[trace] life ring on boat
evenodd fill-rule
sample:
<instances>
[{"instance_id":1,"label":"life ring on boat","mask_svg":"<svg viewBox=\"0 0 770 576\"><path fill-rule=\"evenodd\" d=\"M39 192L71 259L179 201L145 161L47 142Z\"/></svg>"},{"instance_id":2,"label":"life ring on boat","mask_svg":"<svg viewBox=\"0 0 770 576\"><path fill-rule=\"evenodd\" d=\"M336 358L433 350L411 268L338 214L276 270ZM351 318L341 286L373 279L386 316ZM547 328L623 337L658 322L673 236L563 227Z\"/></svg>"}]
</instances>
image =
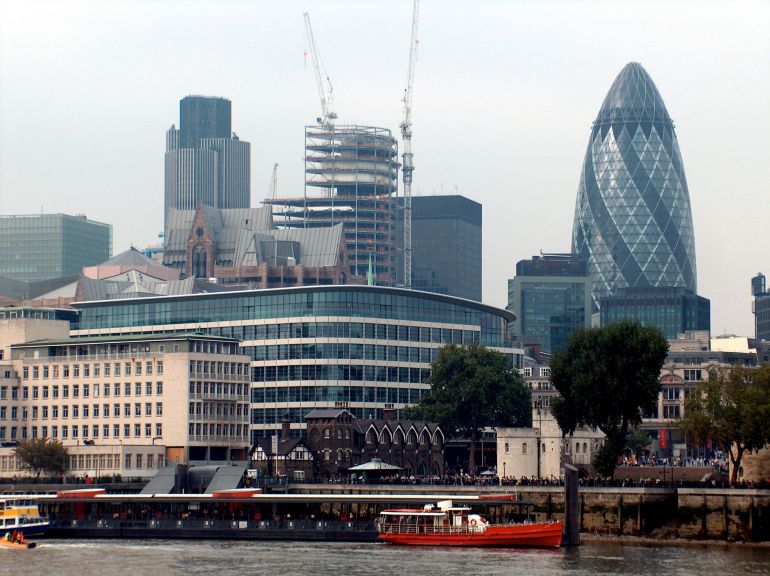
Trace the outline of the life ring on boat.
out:
<instances>
[{"instance_id":1,"label":"life ring on boat","mask_svg":"<svg viewBox=\"0 0 770 576\"><path fill-rule=\"evenodd\" d=\"M477 520L475 518L470 520L470 525L474 527L477 525Z\"/></svg>"}]
</instances>

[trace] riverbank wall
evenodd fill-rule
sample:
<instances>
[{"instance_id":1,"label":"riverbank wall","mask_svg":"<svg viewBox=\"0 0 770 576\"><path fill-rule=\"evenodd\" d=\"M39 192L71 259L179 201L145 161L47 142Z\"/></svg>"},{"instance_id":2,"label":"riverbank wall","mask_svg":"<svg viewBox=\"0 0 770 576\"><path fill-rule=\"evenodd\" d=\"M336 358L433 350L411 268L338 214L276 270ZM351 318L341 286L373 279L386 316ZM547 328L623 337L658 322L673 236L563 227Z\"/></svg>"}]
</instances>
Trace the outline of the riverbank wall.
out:
<instances>
[{"instance_id":1,"label":"riverbank wall","mask_svg":"<svg viewBox=\"0 0 770 576\"><path fill-rule=\"evenodd\" d=\"M758 489L604 487L581 487L578 493L579 505L579 524L581 533L614 536L757 542L770 542L770 490ZM398 502L399 495L493 495L508 494L513 496L515 502L530 502L531 511L537 520L564 519L564 488L560 486L481 486L407 485L291 484L283 488L282 493L293 495L300 503L302 494L346 495L355 503L355 495L394 495L393 502ZM344 523L326 526L274 525L250 521L241 527L226 526L228 530L219 530L222 526L207 525L197 526L177 520L171 524L154 526L103 523L93 525L57 523L57 533L77 532L85 537L108 533L121 537L175 537L206 537L222 531L232 538L259 537L270 539L350 539L352 533ZM343 514L371 522L378 511L372 504L355 506L331 503L322 509L328 521L338 520ZM55 493L61 486L29 485L27 490L0 486L0 492ZM489 505L488 515L492 521L504 521L509 513L505 504ZM282 504L276 504L275 513L279 518Z\"/></svg>"},{"instance_id":2,"label":"riverbank wall","mask_svg":"<svg viewBox=\"0 0 770 576\"><path fill-rule=\"evenodd\" d=\"M579 524L581 533L629 536L737 541L770 541L770 490L764 489L666 488L612 487L581 487L579 488L580 512ZM523 486L519 487L471 486L357 486L312 484L292 486L291 493L353 494L358 493L398 494L409 493L429 494L433 488L438 493L474 494L479 493L512 493L520 500L533 503L532 510L538 520L557 519L562 520L564 516L564 488L560 486Z\"/></svg>"}]
</instances>

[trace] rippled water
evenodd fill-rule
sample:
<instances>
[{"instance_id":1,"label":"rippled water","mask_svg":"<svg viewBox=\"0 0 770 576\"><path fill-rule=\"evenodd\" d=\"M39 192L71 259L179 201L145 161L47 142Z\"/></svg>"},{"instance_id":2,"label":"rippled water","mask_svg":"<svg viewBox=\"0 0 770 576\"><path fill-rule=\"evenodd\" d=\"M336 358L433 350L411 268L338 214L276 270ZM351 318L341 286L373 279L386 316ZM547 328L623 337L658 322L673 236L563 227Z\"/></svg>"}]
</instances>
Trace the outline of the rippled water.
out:
<instances>
[{"instance_id":1,"label":"rippled water","mask_svg":"<svg viewBox=\"0 0 770 576\"><path fill-rule=\"evenodd\" d=\"M442 575L556 575L571 574L656 575L661 576L723 574L770 575L770 549L714 546L682 547L659 547L613 544L587 544L578 548L552 551L536 550L405 548L382 544L317 543L130 540L41 540L37 549L26 551L0 549L0 573L17 576L49 574L58 576L133 575L209 575L232 576L268 574L272 576L319 574L350 575L375 575L405 574L419 576Z\"/></svg>"}]
</instances>

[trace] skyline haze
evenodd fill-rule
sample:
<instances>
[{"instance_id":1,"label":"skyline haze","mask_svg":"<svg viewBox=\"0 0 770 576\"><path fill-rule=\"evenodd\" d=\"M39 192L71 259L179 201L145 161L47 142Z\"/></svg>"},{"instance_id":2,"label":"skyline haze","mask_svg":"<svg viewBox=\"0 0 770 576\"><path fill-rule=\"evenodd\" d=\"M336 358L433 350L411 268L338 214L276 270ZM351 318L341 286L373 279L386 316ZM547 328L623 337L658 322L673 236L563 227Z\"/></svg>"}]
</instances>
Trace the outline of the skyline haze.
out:
<instances>
[{"instance_id":1,"label":"skyline haze","mask_svg":"<svg viewBox=\"0 0 770 576\"><path fill-rule=\"evenodd\" d=\"M504 308L516 263L540 252L568 252L580 173L592 122L613 79L629 61L640 62L652 76L675 123L690 192L698 266L698 292L712 301L712 335L726 332L754 336L749 279L758 272L770 273L770 259L760 240L770 204L770 3L664 2L442 2L422 0L413 108L414 194L421 195L459 193L484 206L483 303ZM85 213L89 218L114 225L113 253L157 243L163 224L165 130L178 121L179 99L192 93L230 99L239 137L251 143L252 207L267 196L274 162L279 164L279 196L302 196L304 176L304 127L321 114L301 13L310 10L317 45L334 88L334 108L342 124L355 123L399 129L409 53L412 2L59 2L0 0L0 214Z\"/></svg>"}]
</instances>

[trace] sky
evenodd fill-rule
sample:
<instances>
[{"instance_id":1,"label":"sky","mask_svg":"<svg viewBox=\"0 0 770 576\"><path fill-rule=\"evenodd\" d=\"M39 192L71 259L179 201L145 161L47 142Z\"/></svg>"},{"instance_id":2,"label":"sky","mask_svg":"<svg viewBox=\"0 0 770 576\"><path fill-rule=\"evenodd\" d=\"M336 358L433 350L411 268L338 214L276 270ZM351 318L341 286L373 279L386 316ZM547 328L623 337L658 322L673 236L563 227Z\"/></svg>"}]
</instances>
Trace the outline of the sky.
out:
<instances>
[{"instance_id":1,"label":"sky","mask_svg":"<svg viewBox=\"0 0 770 576\"><path fill-rule=\"evenodd\" d=\"M712 334L754 335L749 278L759 272L770 274L767 219L770 214L770 2L622 1L421 1L419 15L419 46L413 100L414 195L462 194L483 204L483 302L503 308L507 303L507 279L513 277L516 262L542 252L570 252L575 199L591 125L614 78L628 61L641 62L654 80L675 123L689 187L695 231L699 294L711 299ZM381 126L398 133L408 66L412 1L293 2L121 0L83 1L0 0L0 214L55 213L81 214L113 225L113 253L157 243L163 217L163 165L166 129L178 122L179 99L188 94L223 96L233 101L233 130L252 145L252 205L257 207L268 193L274 163L278 163L278 195L302 195L304 128L321 113L303 22L303 12L309 11L318 49L334 89L334 108L342 122Z\"/></svg>"}]
</instances>

